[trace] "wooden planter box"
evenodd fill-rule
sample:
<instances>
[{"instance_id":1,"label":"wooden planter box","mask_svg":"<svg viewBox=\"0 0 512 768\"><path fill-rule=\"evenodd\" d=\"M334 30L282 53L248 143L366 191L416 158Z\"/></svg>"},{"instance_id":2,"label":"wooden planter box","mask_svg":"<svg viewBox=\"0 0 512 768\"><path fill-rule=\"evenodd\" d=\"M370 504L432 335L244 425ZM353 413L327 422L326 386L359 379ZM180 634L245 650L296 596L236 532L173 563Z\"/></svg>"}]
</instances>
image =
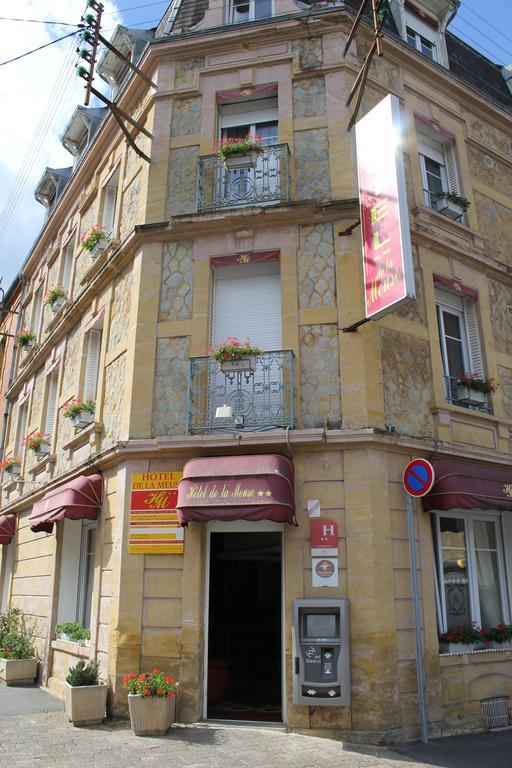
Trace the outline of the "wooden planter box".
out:
<instances>
[{"instance_id":1,"label":"wooden planter box","mask_svg":"<svg viewBox=\"0 0 512 768\"><path fill-rule=\"evenodd\" d=\"M147 697L129 694L128 697L131 725L132 730L136 736L160 736L166 733L174 721L175 717L176 697L169 698L167 697L149 696Z\"/></svg>"},{"instance_id":2,"label":"wooden planter box","mask_svg":"<svg viewBox=\"0 0 512 768\"><path fill-rule=\"evenodd\" d=\"M260 152L253 151L246 154L235 154L223 159L226 169L231 170L254 169L256 166Z\"/></svg>"},{"instance_id":3,"label":"wooden planter box","mask_svg":"<svg viewBox=\"0 0 512 768\"><path fill-rule=\"evenodd\" d=\"M0 678L7 686L22 685L32 685L37 675L37 670L38 662L36 658L24 659L7 659L0 657Z\"/></svg>"},{"instance_id":4,"label":"wooden planter box","mask_svg":"<svg viewBox=\"0 0 512 768\"><path fill-rule=\"evenodd\" d=\"M254 373L256 370L257 356L251 355L236 359L224 360L219 362L219 367L221 371L225 373L242 372L250 372Z\"/></svg>"},{"instance_id":5,"label":"wooden planter box","mask_svg":"<svg viewBox=\"0 0 512 768\"><path fill-rule=\"evenodd\" d=\"M105 684L86 686L71 686L66 681L65 688L65 708L68 719L72 722L74 726L81 726L102 723L106 715L106 703L108 688Z\"/></svg>"},{"instance_id":6,"label":"wooden planter box","mask_svg":"<svg viewBox=\"0 0 512 768\"><path fill-rule=\"evenodd\" d=\"M483 405L487 403L487 394L479 390L475 390L468 386L459 384L456 389L456 397L458 402L463 402L467 404L478 405Z\"/></svg>"},{"instance_id":7,"label":"wooden planter box","mask_svg":"<svg viewBox=\"0 0 512 768\"><path fill-rule=\"evenodd\" d=\"M71 420L76 429L81 429L87 426L93 422L94 418L94 413L87 410L83 410L74 416L73 416Z\"/></svg>"}]
</instances>

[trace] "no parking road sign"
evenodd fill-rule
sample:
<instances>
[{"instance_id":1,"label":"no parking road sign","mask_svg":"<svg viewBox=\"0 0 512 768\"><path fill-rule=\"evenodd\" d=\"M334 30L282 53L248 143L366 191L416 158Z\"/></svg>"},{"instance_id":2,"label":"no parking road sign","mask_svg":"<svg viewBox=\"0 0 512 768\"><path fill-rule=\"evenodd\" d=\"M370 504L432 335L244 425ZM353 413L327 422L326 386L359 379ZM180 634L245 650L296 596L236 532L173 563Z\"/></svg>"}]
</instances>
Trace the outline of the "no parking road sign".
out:
<instances>
[{"instance_id":1,"label":"no parking road sign","mask_svg":"<svg viewBox=\"0 0 512 768\"><path fill-rule=\"evenodd\" d=\"M431 489L435 480L435 474L434 469L430 462L424 459L415 459L410 462L405 469L403 477L403 484L406 491L410 496L417 497L421 497L427 494Z\"/></svg>"}]
</instances>

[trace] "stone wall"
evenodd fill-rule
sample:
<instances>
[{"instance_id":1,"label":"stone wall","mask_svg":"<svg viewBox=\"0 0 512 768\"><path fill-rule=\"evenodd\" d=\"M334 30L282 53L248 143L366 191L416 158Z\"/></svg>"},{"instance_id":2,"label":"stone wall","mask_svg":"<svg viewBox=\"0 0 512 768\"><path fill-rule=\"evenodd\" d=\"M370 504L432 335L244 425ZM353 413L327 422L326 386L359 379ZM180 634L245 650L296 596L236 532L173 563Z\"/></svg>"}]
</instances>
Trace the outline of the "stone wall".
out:
<instances>
[{"instance_id":1,"label":"stone wall","mask_svg":"<svg viewBox=\"0 0 512 768\"><path fill-rule=\"evenodd\" d=\"M430 357L430 347L429 342L401 333L380 329L381 345L382 375L384 395L385 421L390 426L394 426L399 432L417 436L432 435L432 417L429 409L433 401L432 382L432 373Z\"/></svg>"},{"instance_id":2,"label":"stone wall","mask_svg":"<svg viewBox=\"0 0 512 768\"><path fill-rule=\"evenodd\" d=\"M488 280L491 315L491 323L493 330L497 351L507 354L512 355L512 289L502 283L492 280Z\"/></svg>"},{"instance_id":3,"label":"stone wall","mask_svg":"<svg viewBox=\"0 0 512 768\"><path fill-rule=\"evenodd\" d=\"M197 168L197 159L199 155L199 146L194 146L170 149L169 162L168 187L168 195L166 215L168 217L186 213L192 213L196 211L196 204L197 184L196 180Z\"/></svg>"},{"instance_id":4,"label":"stone wall","mask_svg":"<svg viewBox=\"0 0 512 768\"><path fill-rule=\"evenodd\" d=\"M78 395L78 382L80 370L80 364L82 352L83 340L81 330L81 326L77 325L69 334L67 338L66 350L64 358L64 369L62 381L62 392L66 394L73 388L74 393Z\"/></svg>"},{"instance_id":5,"label":"stone wall","mask_svg":"<svg viewBox=\"0 0 512 768\"><path fill-rule=\"evenodd\" d=\"M326 115L326 104L325 81L324 76L305 78L293 82L293 118L297 119L322 116Z\"/></svg>"},{"instance_id":6,"label":"stone wall","mask_svg":"<svg viewBox=\"0 0 512 768\"><path fill-rule=\"evenodd\" d=\"M127 335L132 294L132 269L129 265L116 279L114 283L114 291L111 309L111 317L109 330L108 349L110 350L122 342L127 343Z\"/></svg>"},{"instance_id":7,"label":"stone wall","mask_svg":"<svg viewBox=\"0 0 512 768\"><path fill-rule=\"evenodd\" d=\"M469 133L478 140L504 155L512 159L512 141L511 137L496 127L485 122L471 114L467 113Z\"/></svg>"},{"instance_id":8,"label":"stone wall","mask_svg":"<svg viewBox=\"0 0 512 768\"><path fill-rule=\"evenodd\" d=\"M132 231L136 224L143 224L144 215L141 211L144 202L141 198L142 178L142 170L135 177L124 191L122 197L122 208L120 218L120 240L123 241Z\"/></svg>"},{"instance_id":9,"label":"stone wall","mask_svg":"<svg viewBox=\"0 0 512 768\"><path fill-rule=\"evenodd\" d=\"M157 340L157 349L152 424L152 437L156 437L174 434L182 434L186 432L186 422L188 406L188 360L190 352L190 337L181 337L179 338L165 338Z\"/></svg>"},{"instance_id":10,"label":"stone wall","mask_svg":"<svg viewBox=\"0 0 512 768\"><path fill-rule=\"evenodd\" d=\"M299 66L303 69L312 69L322 65L323 61L323 54L322 37L316 38L309 38L292 42L292 51L298 58Z\"/></svg>"},{"instance_id":11,"label":"stone wall","mask_svg":"<svg viewBox=\"0 0 512 768\"><path fill-rule=\"evenodd\" d=\"M339 428L341 424L340 380L338 338L337 326L325 324L323 325L305 325L300 327L300 384L302 425L303 428L324 427L331 429Z\"/></svg>"},{"instance_id":12,"label":"stone wall","mask_svg":"<svg viewBox=\"0 0 512 768\"><path fill-rule=\"evenodd\" d=\"M126 353L117 358L106 368L105 377L105 387L103 407L103 421L104 429L102 435L101 446L103 450L114 445L119 441L122 431L122 413L124 402L124 395L126 384Z\"/></svg>"},{"instance_id":13,"label":"stone wall","mask_svg":"<svg viewBox=\"0 0 512 768\"><path fill-rule=\"evenodd\" d=\"M300 239L298 253L299 303L299 308L318 307L335 304L336 298L335 264L334 257L333 229L331 224L318 224L299 227Z\"/></svg>"},{"instance_id":14,"label":"stone wall","mask_svg":"<svg viewBox=\"0 0 512 768\"><path fill-rule=\"evenodd\" d=\"M171 128L171 137L192 135L199 132L201 113L201 97L186 99L175 99L173 105Z\"/></svg>"},{"instance_id":15,"label":"stone wall","mask_svg":"<svg viewBox=\"0 0 512 768\"><path fill-rule=\"evenodd\" d=\"M296 200L302 200L314 199L319 200L328 200L330 193L329 145L326 129L321 128L294 132L294 156L296 172Z\"/></svg>"},{"instance_id":16,"label":"stone wall","mask_svg":"<svg viewBox=\"0 0 512 768\"><path fill-rule=\"evenodd\" d=\"M466 144L469 164L473 175L491 188L495 188L496 184L499 184L499 190L501 194L512 197L512 169L509 165L502 162L493 156L469 144Z\"/></svg>"},{"instance_id":17,"label":"stone wall","mask_svg":"<svg viewBox=\"0 0 512 768\"><path fill-rule=\"evenodd\" d=\"M192 241L166 243L163 249L162 276L159 317L159 321L174 320L186 320L192 317L193 264L192 257Z\"/></svg>"},{"instance_id":18,"label":"stone wall","mask_svg":"<svg viewBox=\"0 0 512 768\"><path fill-rule=\"evenodd\" d=\"M426 325L426 311L422 271L417 247L413 245L412 250L414 275L416 299L409 301L394 311L398 316L411 321L416 322L422 325Z\"/></svg>"},{"instance_id":19,"label":"stone wall","mask_svg":"<svg viewBox=\"0 0 512 768\"><path fill-rule=\"evenodd\" d=\"M506 419L512 421L512 369L506 368L498 365L498 375L497 377L500 388L497 394L501 393L504 415Z\"/></svg>"},{"instance_id":20,"label":"stone wall","mask_svg":"<svg viewBox=\"0 0 512 768\"><path fill-rule=\"evenodd\" d=\"M487 255L512 267L512 210L475 191L474 195L476 211L478 218L480 232L489 240Z\"/></svg>"},{"instance_id":21,"label":"stone wall","mask_svg":"<svg viewBox=\"0 0 512 768\"><path fill-rule=\"evenodd\" d=\"M176 62L175 77L175 86L177 89L193 87L195 83L196 75L197 70L205 66L205 58L201 56L196 57L184 60L179 60Z\"/></svg>"}]
</instances>

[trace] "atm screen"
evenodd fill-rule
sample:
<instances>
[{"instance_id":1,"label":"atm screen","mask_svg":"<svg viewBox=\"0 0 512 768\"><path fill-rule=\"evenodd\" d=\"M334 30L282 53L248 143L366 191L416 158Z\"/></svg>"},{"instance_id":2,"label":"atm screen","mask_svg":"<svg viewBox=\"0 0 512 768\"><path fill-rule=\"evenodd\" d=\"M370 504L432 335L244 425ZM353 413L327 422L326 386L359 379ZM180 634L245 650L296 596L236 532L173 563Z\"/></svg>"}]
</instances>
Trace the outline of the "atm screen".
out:
<instances>
[{"instance_id":1,"label":"atm screen","mask_svg":"<svg viewBox=\"0 0 512 768\"><path fill-rule=\"evenodd\" d=\"M330 614L324 613L326 614L306 614L305 618L306 622L305 630L305 636L310 638L314 637L337 638L336 617L334 613Z\"/></svg>"}]
</instances>

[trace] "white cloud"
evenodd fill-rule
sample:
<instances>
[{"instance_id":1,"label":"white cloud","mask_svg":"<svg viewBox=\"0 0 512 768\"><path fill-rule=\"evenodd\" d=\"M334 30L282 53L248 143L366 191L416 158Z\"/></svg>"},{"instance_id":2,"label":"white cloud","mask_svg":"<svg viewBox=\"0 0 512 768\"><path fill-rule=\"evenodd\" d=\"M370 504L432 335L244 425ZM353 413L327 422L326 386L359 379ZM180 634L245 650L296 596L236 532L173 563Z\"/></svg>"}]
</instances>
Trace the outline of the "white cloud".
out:
<instances>
[{"instance_id":1,"label":"white cloud","mask_svg":"<svg viewBox=\"0 0 512 768\"><path fill-rule=\"evenodd\" d=\"M46 166L63 167L71 165L72 157L60 144L59 138L77 104L83 103L84 83L75 73L77 37L68 39L0 68L0 103L2 107L2 118L0 125L0 217L12 192L19 172L25 164L24 184L9 218L9 224L5 230L0 221L0 273L5 288L10 284L30 249L44 219L44 209L34 200L33 191ZM29 23L0 21L1 61L5 61L71 32L73 27ZM53 0L52 4L44 0L18 0L9 7L9 14L17 18L38 19L78 24L86 6L85 0ZM112 30L121 20L118 3L111 0L103 0L105 11L103 30Z\"/></svg>"}]
</instances>

